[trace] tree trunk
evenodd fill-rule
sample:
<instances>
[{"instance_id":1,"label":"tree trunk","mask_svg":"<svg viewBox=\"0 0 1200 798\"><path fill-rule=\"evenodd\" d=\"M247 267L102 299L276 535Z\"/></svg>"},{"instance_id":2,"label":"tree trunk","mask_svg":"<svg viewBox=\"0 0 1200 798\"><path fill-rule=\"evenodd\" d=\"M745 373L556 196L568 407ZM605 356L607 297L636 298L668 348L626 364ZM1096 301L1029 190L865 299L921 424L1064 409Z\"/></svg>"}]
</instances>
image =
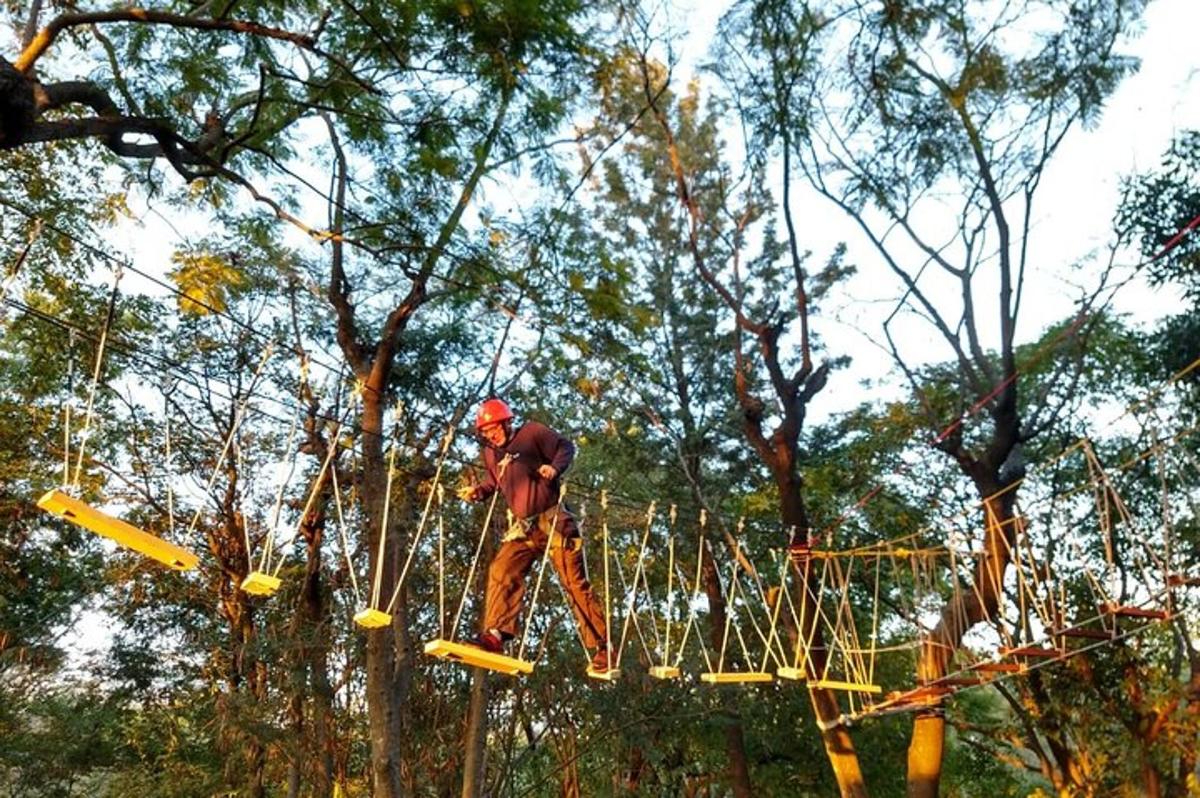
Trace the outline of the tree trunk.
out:
<instances>
[{"instance_id":1,"label":"tree trunk","mask_svg":"<svg viewBox=\"0 0 1200 798\"><path fill-rule=\"evenodd\" d=\"M475 667L472 674L472 685L468 710L467 722L464 734L464 752L462 798L481 798L486 784L485 778L486 753L487 709L489 690L487 670Z\"/></svg>"},{"instance_id":2,"label":"tree trunk","mask_svg":"<svg viewBox=\"0 0 1200 798\"><path fill-rule=\"evenodd\" d=\"M312 705L308 734L304 748L311 756L312 798L328 798L332 793L333 769L333 742L330 735L333 693L328 674L328 626L327 607L322 581L321 547L326 527L326 511L330 482L328 474L322 482L312 488L320 493L311 514L302 520L300 530L306 544L306 559L304 579L300 594L295 639L299 641L301 702L310 685ZM303 702L298 715L303 722ZM330 468L338 467L335 456Z\"/></svg>"},{"instance_id":3,"label":"tree trunk","mask_svg":"<svg viewBox=\"0 0 1200 798\"><path fill-rule=\"evenodd\" d=\"M982 484L976 483L983 498L985 538L984 553L973 574L976 590L956 592L955 597L944 607L938 624L922 644L918 665L918 682L927 683L944 677L951 658L959 646L966 631L976 624L994 615L1000 603L1003 580L1016 535L1015 490L1004 491L999 483ZM908 798L938 798L944 751L945 719L943 709L939 706L919 712L914 720L913 733L908 751Z\"/></svg>"},{"instance_id":4,"label":"tree trunk","mask_svg":"<svg viewBox=\"0 0 1200 798\"><path fill-rule=\"evenodd\" d=\"M391 627L368 631L366 658L366 698L368 710L372 791L374 798L401 798L404 794L402 775L404 713L411 677L411 646L407 644L407 627L402 595L394 612ZM382 419L383 413L382 395L369 386L363 395L362 426L363 471L362 480L362 499L365 511L371 575L380 574L381 602L387 602L395 583L398 552L396 535L388 534L389 544L382 553L383 561L381 570L378 563L384 499L387 488L387 467L383 451Z\"/></svg>"}]
</instances>

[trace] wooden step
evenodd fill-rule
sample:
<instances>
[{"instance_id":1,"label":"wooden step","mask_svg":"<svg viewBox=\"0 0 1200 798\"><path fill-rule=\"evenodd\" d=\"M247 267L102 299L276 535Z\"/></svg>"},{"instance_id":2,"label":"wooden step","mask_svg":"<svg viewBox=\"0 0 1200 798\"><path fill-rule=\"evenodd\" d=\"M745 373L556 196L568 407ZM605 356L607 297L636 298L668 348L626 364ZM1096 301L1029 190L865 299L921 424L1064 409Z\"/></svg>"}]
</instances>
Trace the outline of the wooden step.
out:
<instances>
[{"instance_id":1,"label":"wooden step","mask_svg":"<svg viewBox=\"0 0 1200 798\"><path fill-rule=\"evenodd\" d=\"M773 674L766 672L752 672L708 672L700 674L701 681L712 684L735 684L772 682L774 678Z\"/></svg>"},{"instance_id":2,"label":"wooden step","mask_svg":"<svg viewBox=\"0 0 1200 798\"><path fill-rule=\"evenodd\" d=\"M1099 628L1095 628L1083 626L1075 626L1053 631L1052 635L1056 637L1081 638L1086 639L1109 640L1113 638L1113 632Z\"/></svg>"},{"instance_id":3,"label":"wooden step","mask_svg":"<svg viewBox=\"0 0 1200 798\"><path fill-rule=\"evenodd\" d=\"M933 684L955 688L977 686L990 683L992 679L986 676L965 676L963 677L949 677L938 680Z\"/></svg>"},{"instance_id":4,"label":"wooden step","mask_svg":"<svg viewBox=\"0 0 1200 798\"><path fill-rule=\"evenodd\" d=\"M1032 646L1034 647L1002 647L998 649L998 653L1002 656L1006 656L1030 658L1055 658L1060 656L1064 653L1058 649Z\"/></svg>"},{"instance_id":5,"label":"wooden step","mask_svg":"<svg viewBox=\"0 0 1200 798\"><path fill-rule=\"evenodd\" d=\"M1026 666L1020 663L1012 662L996 662L984 661L975 663L967 667L966 670L979 672L992 673L1021 673L1026 670Z\"/></svg>"},{"instance_id":6,"label":"wooden step","mask_svg":"<svg viewBox=\"0 0 1200 798\"><path fill-rule=\"evenodd\" d=\"M248 594L262 596L271 596L278 590L281 584L280 579L263 572L251 571L241 582L240 589Z\"/></svg>"},{"instance_id":7,"label":"wooden step","mask_svg":"<svg viewBox=\"0 0 1200 798\"><path fill-rule=\"evenodd\" d=\"M605 671L596 671L590 665L586 672L587 676L595 680L614 682L619 680L622 672L620 668L611 668Z\"/></svg>"},{"instance_id":8,"label":"wooden step","mask_svg":"<svg viewBox=\"0 0 1200 798\"><path fill-rule=\"evenodd\" d=\"M874 684L847 681L829 680L816 680L807 682L809 689L822 689L837 690L851 692L859 692L873 694L881 694L883 689L879 686Z\"/></svg>"},{"instance_id":9,"label":"wooden step","mask_svg":"<svg viewBox=\"0 0 1200 798\"><path fill-rule=\"evenodd\" d=\"M392 620L391 615L382 611L371 608L366 608L361 610L353 616L354 622L361 627L369 629L377 629L389 626Z\"/></svg>"},{"instance_id":10,"label":"wooden step","mask_svg":"<svg viewBox=\"0 0 1200 798\"><path fill-rule=\"evenodd\" d=\"M1099 605L1100 611L1106 614L1125 617L1154 620L1166 620L1171 616L1167 610L1118 605L1110 602Z\"/></svg>"},{"instance_id":11,"label":"wooden step","mask_svg":"<svg viewBox=\"0 0 1200 798\"><path fill-rule=\"evenodd\" d=\"M662 680L669 680L678 678L682 675L679 667L667 666L652 666L649 671L649 675L654 678Z\"/></svg>"},{"instance_id":12,"label":"wooden step","mask_svg":"<svg viewBox=\"0 0 1200 798\"><path fill-rule=\"evenodd\" d=\"M133 550L177 570L188 570L198 565L199 559L193 552L154 536L128 523L100 511L60 490L50 490L37 501L38 507L92 532L110 539L125 547Z\"/></svg>"},{"instance_id":13,"label":"wooden step","mask_svg":"<svg viewBox=\"0 0 1200 798\"><path fill-rule=\"evenodd\" d=\"M781 667L776 669L776 676L781 679L792 681L805 681L807 677L804 668L792 667Z\"/></svg>"},{"instance_id":14,"label":"wooden step","mask_svg":"<svg viewBox=\"0 0 1200 798\"><path fill-rule=\"evenodd\" d=\"M476 646L439 639L435 639L424 646L425 653L436 657L511 675L532 673L534 663L500 654L489 652Z\"/></svg>"}]
</instances>

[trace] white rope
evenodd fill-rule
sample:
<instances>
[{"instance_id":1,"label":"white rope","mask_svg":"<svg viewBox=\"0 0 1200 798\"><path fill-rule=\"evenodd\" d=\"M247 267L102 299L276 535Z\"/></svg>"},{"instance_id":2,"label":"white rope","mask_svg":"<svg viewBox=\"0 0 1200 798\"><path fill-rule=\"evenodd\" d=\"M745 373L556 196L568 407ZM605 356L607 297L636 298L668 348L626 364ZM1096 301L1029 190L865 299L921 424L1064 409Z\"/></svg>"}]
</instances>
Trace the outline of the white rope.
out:
<instances>
[{"instance_id":1,"label":"white rope","mask_svg":"<svg viewBox=\"0 0 1200 798\"><path fill-rule=\"evenodd\" d=\"M444 638L445 628L445 583L444 576L445 552L444 493L444 486L440 482L436 485L438 509L438 584L439 610L438 614L439 624L439 638Z\"/></svg>"},{"instance_id":2,"label":"white rope","mask_svg":"<svg viewBox=\"0 0 1200 798\"><path fill-rule=\"evenodd\" d=\"M635 610L637 595L639 591L639 578L642 572L644 557L650 532L656 511L656 502L651 501L647 511L646 527L641 541L632 581L632 588L625 586L629 596L626 608L626 615L623 622L621 638L617 656L619 662L627 639L630 618L634 618L636 624ZM644 638L642 639L649 660L654 661Z\"/></svg>"},{"instance_id":3,"label":"white rope","mask_svg":"<svg viewBox=\"0 0 1200 798\"><path fill-rule=\"evenodd\" d=\"M541 584L543 580L546 566L557 530L557 525L560 512L564 499L566 487L565 483L561 483L558 500L556 504L552 523L547 535L546 544L526 619L522 631L522 637L518 652L518 659L523 659Z\"/></svg>"},{"instance_id":4,"label":"white rope","mask_svg":"<svg viewBox=\"0 0 1200 798\"><path fill-rule=\"evenodd\" d=\"M304 507L297 521L296 531L289 542L293 542L300 537L303 526L320 492L326 473L330 470L330 466L339 446L342 425L345 418L337 424L328 444L325 458L309 493ZM279 558L271 575L277 578L287 557L285 552Z\"/></svg>"},{"instance_id":5,"label":"white rope","mask_svg":"<svg viewBox=\"0 0 1200 798\"><path fill-rule=\"evenodd\" d=\"M650 651L649 646L636 613L626 614L625 625L631 620L635 632L641 644L648 661L653 661L653 656ZM619 558L614 559L623 596L631 596L630 582L626 580L624 570ZM621 642L618 647L616 658L618 662L622 660L625 641L625 637L623 633Z\"/></svg>"},{"instance_id":6,"label":"white rope","mask_svg":"<svg viewBox=\"0 0 1200 798\"><path fill-rule=\"evenodd\" d=\"M379 540L376 562L376 570L373 578L370 605L370 609L379 609L379 602L382 585L382 574L384 566L390 515L390 502L395 469L394 464L396 452L398 448L397 434L394 430L387 470L383 511L380 525Z\"/></svg>"},{"instance_id":7,"label":"white rope","mask_svg":"<svg viewBox=\"0 0 1200 798\"><path fill-rule=\"evenodd\" d=\"M724 673L724 662L727 646L733 608L730 598L726 598L725 603L726 610L725 615L725 619L718 659L717 672ZM732 587L739 563L735 555L731 568L730 587ZM729 588L724 591L726 597L730 597Z\"/></svg>"},{"instance_id":8,"label":"white rope","mask_svg":"<svg viewBox=\"0 0 1200 798\"><path fill-rule=\"evenodd\" d=\"M696 575L690 593L691 598L688 603L688 614L675 665L677 668L682 663L687 641L693 625L698 623L696 610L702 578L702 568L705 546L704 532L707 520L707 512L701 508L699 519L698 530ZM709 671L713 670L710 655L704 642L702 633L697 631L697 638L701 645L702 653ZM688 592L684 575L680 572L679 577L681 586Z\"/></svg>"},{"instance_id":9,"label":"white rope","mask_svg":"<svg viewBox=\"0 0 1200 798\"><path fill-rule=\"evenodd\" d=\"M288 472L280 483L260 558L259 571L264 572L269 570L275 534L282 508L284 491L294 475L298 453L293 451L293 445L298 424L297 417L293 415L285 447L285 456L289 463ZM254 570L249 538L248 525L245 525L247 554L251 569Z\"/></svg>"},{"instance_id":10,"label":"white rope","mask_svg":"<svg viewBox=\"0 0 1200 798\"><path fill-rule=\"evenodd\" d=\"M362 597L355 570L350 554L350 549L346 532L346 526L343 511L343 506L336 467L331 473L336 508L339 537L343 555L351 582L355 598L355 607L362 606Z\"/></svg>"},{"instance_id":11,"label":"white rope","mask_svg":"<svg viewBox=\"0 0 1200 798\"><path fill-rule=\"evenodd\" d=\"M66 400L63 404L63 468L62 485L65 490L70 482L71 431L72 405L74 394L74 388L76 364L75 352L77 335L74 329L69 332L68 353L68 388Z\"/></svg>"},{"instance_id":12,"label":"white rope","mask_svg":"<svg viewBox=\"0 0 1200 798\"><path fill-rule=\"evenodd\" d=\"M605 647L611 647L611 615L610 584L610 556L609 547L610 537L607 512L608 506L607 490L602 490L601 495L603 547L603 555L605 590Z\"/></svg>"},{"instance_id":13,"label":"white rope","mask_svg":"<svg viewBox=\"0 0 1200 798\"><path fill-rule=\"evenodd\" d=\"M411 547L385 612L391 614L399 597L408 573L424 532L434 497L441 484L441 474L453 440L455 431L453 424L448 424L444 437L439 458L430 488L430 492L425 503Z\"/></svg>"},{"instance_id":14,"label":"white rope","mask_svg":"<svg viewBox=\"0 0 1200 798\"><path fill-rule=\"evenodd\" d=\"M87 398L84 424L79 434L80 442L78 449L74 475L71 486L75 491L79 490L85 453L91 430L95 399L100 378L108 336L115 317L116 305L119 293L119 285L123 275L123 269L119 266L115 269L112 289L101 334L98 342L92 377Z\"/></svg>"},{"instance_id":15,"label":"white rope","mask_svg":"<svg viewBox=\"0 0 1200 798\"><path fill-rule=\"evenodd\" d=\"M487 510L473 559L465 582L463 591L454 621L451 627L449 641L453 641L458 629L468 596L472 586L475 572L477 569L484 543L490 528L491 521L499 495L498 488L493 494ZM499 478L503 477L506 467L512 458L507 454L498 465Z\"/></svg>"},{"instance_id":16,"label":"white rope","mask_svg":"<svg viewBox=\"0 0 1200 798\"><path fill-rule=\"evenodd\" d=\"M671 637L671 627L674 604L674 584L673 580L675 564L675 526L677 514L677 508L673 503L669 509L670 530L668 541L668 566L667 603L665 611L665 640L661 662L666 666L670 659Z\"/></svg>"}]
</instances>

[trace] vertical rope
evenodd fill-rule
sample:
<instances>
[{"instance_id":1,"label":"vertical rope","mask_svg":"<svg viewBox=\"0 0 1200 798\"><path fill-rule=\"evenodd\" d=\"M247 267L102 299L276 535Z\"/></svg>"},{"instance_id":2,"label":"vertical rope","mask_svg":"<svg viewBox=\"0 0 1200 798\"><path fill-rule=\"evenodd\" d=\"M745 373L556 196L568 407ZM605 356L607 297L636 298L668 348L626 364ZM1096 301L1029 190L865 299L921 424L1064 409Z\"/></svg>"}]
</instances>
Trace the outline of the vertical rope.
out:
<instances>
[{"instance_id":1,"label":"vertical rope","mask_svg":"<svg viewBox=\"0 0 1200 798\"><path fill-rule=\"evenodd\" d=\"M320 470L309 493L303 509L297 521L297 526L290 543L300 536L300 530L313 507L320 492L320 487L324 480L325 474L329 471L334 456L338 449L344 417L338 424L332 439L327 447L327 451ZM271 575L277 578L286 559L286 551L278 560Z\"/></svg>"},{"instance_id":2,"label":"vertical rope","mask_svg":"<svg viewBox=\"0 0 1200 798\"><path fill-rule=\"evenodd\" d=\"M280 483L260 558L260 564L258 570L264 572L269 570L275 535L282 508L284 490L295 473L296 458L293 448L295 434L298 427L298 418L293 415L285 447L285 456L289 462L288 472ZM249 536L249 524L243 524L246 536L245 542L250 569L254 570L253 559Z\"/></svg>"},{"instance_id":3,"label":"vertical rope","mask_svg":"<svg viewBox=\"0 0 1200 798\"><path fill-rule=\"evenodd\" d=\"M702 567L704 552L704 531L707 519L706 511L701 508L698 525L697 562L696 575L692 587L688 589L686 580L682 572L678 574L679 581L684 593L690 594L687 616L674 667L679 667L685 652L687 641L694 624L698 623L696 610L701 584ZM711 660L701 632L697 631L697 635L706 664L710 672L713 670Z\"/></svg>"},{"instance_id":4,"label":"vertical rope","mask_svg":"<svg viewBox=\"0 0 1200 798\"><path fill-rule=\"evenodd\" d=\"M603 563L605 590L605 646L611 646L611 602L610 555L610 535L608 523L608 504L607 491L602 489L600 498L602 513Z\"/></svg>"},{"instance_id":5,"label":"vertical rope","mask_svg":"<svg viewBox=\"0 0 1200 798\"><path fill-rule=\"evenodd\" d=\"M518 651L518 659L523 659L525 650L540 589L543 580L546 567L557 531L558 519L565 495L566 488L565 483L560 483L560 488L558 500L556 504L551 526L548 532L546 544L526 619L524 625L521 642Z\"/></svg>"},{"instance_id":6,"label":"vertical rope","mask_svg":"<svg viewBox=\"0 0 1200 798\"><path fill-rule=\"evenodd\" d=\"M677 508L673 503L669 509L670 530L668 541L668 574L665 634L665 642L661 663L666 666L670 659L671 637L671 630L674 599L673 574L675 565L675 527L677 515Z\"/></svg>"},{"instance_id":7,"label":"vertical rope","mask_svg":"<svg viewBox=\"0 0 1200 798\"><path fill-rule=\"evenodd\" d=\"M727 597L726 606L726 615L721 644L719 651L717 673L724 673L724 660L727 647L728 637L732 615L734 611L732 591L732 587L735 579L738 566L738 561L736 555L732 562L730 581L730 588L725 591Z\"/></svg>"},{"instance_id":8,"label":"vertical rope","mask_svg":"<svg viewBox=\"0 0 1200 798\"><path fill-rule=\"evenodd\" d=\"M67 373L68 387L66 401L63 402L63 465L62 488L67 489L70 482L71 432L71 410L74 398L76 361L75 355L77 335L74 329L70 330L69 336Z\"/></svg>"},{"instance_id":9,"label":"vertical rope","mask_svg":"<svg viewBox=\"0 0 1200 798\"><path fill-rule=\"evenodd\" d=\"M474 577L481 555L483 545L490 527L494 511L499 495L499 489L493 494L487 510L471 566L468 572L460 602L456 612L455 618L450 630L450 639L452 643L457 632ZM501 478L510 459L507 455L499 465L499 471Z\"/></svg>"},{"instance_id":10,"label":"vertical rope","mask_svg":"<svg viewBox=\"0 0 1200 798\"><path fill-rule=\"evenodd\" d=\"M384 503L380 528L376 567L372 582L372 591L370 605L370 609L380 609L379 603L382 587L382 575L386 554L386 541L388 534L390 522L390 503L395 470L394 465L395 457L398 446L398 421L393 430L392 447L390 452L386 478Z\"/></svg>"},{"instance_id":11,"label":"vertical rope","mask_svg":"<svg viewBox=\"0 0 1200 798\"><path fill-rule=\"evenodd\" d=\"M444 487L440 482L436 484L438 508L438 586L439 608L438 616L439 620L439 638L443 640L445 631L445 580L444 576L445 568L445 559L444 550L445 540L444 517Z\"/></svg>"},{"instance_id":12,"label":"vertical rope","mask_svg":"<svg viewBox=\"0 0 1200 798\"><path fill-rule=\"evenodd\" d=\"M174 536L175 524L173 479L174 475L172 441L171 409L169 396L164 390L165 426L165 444L166 478L168 521L168 529L172 537Z\"/></svg>"},{"instance_id":13,"label":"vertical rope","mask_svg":"<svg viewBox=\"0 0 1200 798\"><path fill-rule=\"evenodd\" d=\"M426 526L429 513L435 492L441 484L441 476L444 464L448 456L450 446L454 437L454 426L450 423L444 436L442 445L432 484L415 533L413 543L386 610L390 615L398 599Z\"/></svg>"},{"instance_id":14,"label":"vertical rope","mask_svg":"<svg viewBox=\"0 0 1200 798\"><path fill-rule=\"evenodd\" d=\"M84 424L80 432L80 439L73 479L71 485L72 489L78 491L82 475L81 471L93 419L94 404L101 373L107 341L115 316L117 300L119 295L119 285L123 275L123 269L118 265L114 272L113 286L110 295L105 318L98 343L86 405Z\"/></svg>"},{"instance_id":15,"label":"vertical rope","mask_svg":"<svg viewBox=\"0 0 1200 798\"><path fill-rule=\"evenodd\" d=\"M343 505L336 467L331 473L338 524L339 537L344 558L352 585L355 598L355 607L362 606L362 597L355 570L350 554L350 548L346 532L346 526L343 511Z\"/></svg>"},{"instance_id":16,"label":"vertical rope","mask_svg":"<svg viewBox=\"0 0 1200 798\"><path fill-rule=\"evenodd\" d=\"M646 526L641 541L632 581L632 587L626 584L626 589L629 594L626 610L626 615L623 621L621 639L618 649L618 661L626 643L630 619L634 618L636 624L635 612L637 595L639 591L639 578L642 571L644 556L656 510L656 502L651 501L647 511ZM653 657L647 649L648 658L653 662Z\"/></svg>"}]
</instances>

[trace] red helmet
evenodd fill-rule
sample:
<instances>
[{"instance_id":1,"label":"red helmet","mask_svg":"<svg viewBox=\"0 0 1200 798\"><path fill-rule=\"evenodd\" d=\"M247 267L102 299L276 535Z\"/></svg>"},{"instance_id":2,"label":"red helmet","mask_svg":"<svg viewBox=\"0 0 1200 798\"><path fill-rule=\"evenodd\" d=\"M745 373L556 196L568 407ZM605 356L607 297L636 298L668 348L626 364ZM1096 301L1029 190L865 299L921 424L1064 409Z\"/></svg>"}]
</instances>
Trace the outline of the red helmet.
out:
<instances>
[{"instance_id":1,"label":"red helmet","mask_svg":"<svg viewBox=\"0 0 1200 798\"><path fill-rule=\"evenodd\" d=\"M513 418L513 413L507 404L502 399L492 398L483 402L479 408L476 419L476 429L481 430L487 427Z\"/></svg>"}]
</instances>

